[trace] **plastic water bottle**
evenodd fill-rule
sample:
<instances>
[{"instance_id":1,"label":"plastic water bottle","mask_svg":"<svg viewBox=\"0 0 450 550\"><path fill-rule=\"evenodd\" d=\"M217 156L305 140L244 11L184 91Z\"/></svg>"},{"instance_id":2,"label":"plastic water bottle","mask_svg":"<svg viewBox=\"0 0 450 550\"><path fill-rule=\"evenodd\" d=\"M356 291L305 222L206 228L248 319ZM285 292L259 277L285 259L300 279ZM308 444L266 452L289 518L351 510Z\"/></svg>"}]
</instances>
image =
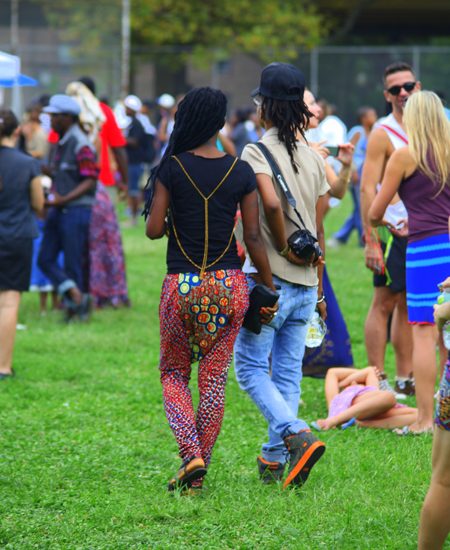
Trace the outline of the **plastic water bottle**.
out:
<instances>
[{"instance_id":1,"label":"plastic water bottle","mask_svg":"<svg viewBox=\"0 0 450 550\"><path fill-rule=\"evenodd\" d=\"M450 350L450 321L446 321L443 327L442 331L443 335L443 339L445 347ZM445 288L442 290L442 294L439 295L437 300L438 304L442 304L450 301L450 288Z\"/></svg>"},{"instance_id":2,"label":"plastic water bottle","mask_svg":"<svg viewBox=\"0 0 450 550\"><path fill-rule=\"evenodd\" d=\"M306 347L311 348L319 347L322 343L324 337L326 333L327 328L325 323L322 319L316 309L310 322L306 338Z\"/></svg>"}]
</instances>

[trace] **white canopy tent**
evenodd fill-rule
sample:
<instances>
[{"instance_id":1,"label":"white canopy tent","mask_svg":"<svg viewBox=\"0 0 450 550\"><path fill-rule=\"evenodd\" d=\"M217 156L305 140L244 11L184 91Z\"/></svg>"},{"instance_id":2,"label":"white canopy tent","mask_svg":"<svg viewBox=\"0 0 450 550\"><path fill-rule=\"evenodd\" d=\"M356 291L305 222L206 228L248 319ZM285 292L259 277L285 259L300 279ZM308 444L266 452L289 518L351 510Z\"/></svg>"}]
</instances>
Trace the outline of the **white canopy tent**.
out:
<instances>
[{"instance_id":1,"label":"white canopy tent","mask_svg":"<svg viewBox=\"0 0 450 550\"><path fill-rule=\"evenodd\" d=\"M37 86L38 82L31 78L20 73L21 65L20 58L0 51L0 89L7 87L13 87L13 95L12 108L15 113L19 115L21 114L21 100L19 87L24 86ZM0 90L0 104L3 104L3 94Z\"/></svg>"}]
</instances>

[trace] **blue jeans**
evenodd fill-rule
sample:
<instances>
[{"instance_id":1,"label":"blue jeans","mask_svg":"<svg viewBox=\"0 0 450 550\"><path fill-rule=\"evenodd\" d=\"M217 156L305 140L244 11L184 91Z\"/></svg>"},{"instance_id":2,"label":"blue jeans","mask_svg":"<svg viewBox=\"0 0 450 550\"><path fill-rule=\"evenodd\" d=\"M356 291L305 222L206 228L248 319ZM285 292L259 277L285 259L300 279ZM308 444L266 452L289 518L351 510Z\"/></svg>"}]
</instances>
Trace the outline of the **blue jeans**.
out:
<instances>
[{"instance_id":1,"label":"blue jeans","mask_svg":"<svg viewBox=\"0 0 450 550\"><path fill-rule=\"evenodd\" d=\"M302 364L305 348L305 342L309 324L315 309L317 300L317 287L308 287L290 283L273 276L274 284L281 286L278 313L270 325L264 324L260 336L242 327L239 333L234 348L234 363L237 381L242 389L247 392L269 424L269 442L262 445L262 455L265 461L286 463L289 455L282 439L308 428L307 423L297 417L299 400L301 392L300 387L302 376ZM256 284L252 277L248 277L249 290ZM269 375L269 356L272 351L271 375Z\"/></svg>"},{"instance_id":2,"label":"blue jeans","mask_svg":"<svg viewBox=\"0 0 450 550\"><path fill-rule=\"evenodd\" d=\"M89 223L92 210L90 206L71 206L60 208L56 208L51 211L45 223L41 245L38 258L38 266L51 282L63 298L67 307L75 307L75 303L69 298L67 291L75 287L83 290L83 275L82 264L83 254L87 249ZM58 258L61 250L64 254L64 269L59 265Z\"/></svg>"},{"instance_id":3,"label":"blue jeans","mask_svg":"<svg viewBox=\"0 0 450 550\"><path fill-rule=\"evenodd\" d=\"M339 240L344 243L347 242L353 229L357 229L359 236L360 241L360 245L363 233L363 227L361 215L360 202L360 184L359 184L350 188L353 201L353 213L349 216L341 227L333 236L335 238Z\"/></svg>"},{"instance_id":4,"label":"blue jeans","mask_svg":"<svg viewBox=\"0 0 450 550\"><path fill-rule=\"evenodd\" d=\"M128 195L131 197L135 197L139 196L139 181L142 175L145 168L145 164L141 163L139 164L129 164L128 167L129 186L128 191Z\"/></svg>"}]
</instances>

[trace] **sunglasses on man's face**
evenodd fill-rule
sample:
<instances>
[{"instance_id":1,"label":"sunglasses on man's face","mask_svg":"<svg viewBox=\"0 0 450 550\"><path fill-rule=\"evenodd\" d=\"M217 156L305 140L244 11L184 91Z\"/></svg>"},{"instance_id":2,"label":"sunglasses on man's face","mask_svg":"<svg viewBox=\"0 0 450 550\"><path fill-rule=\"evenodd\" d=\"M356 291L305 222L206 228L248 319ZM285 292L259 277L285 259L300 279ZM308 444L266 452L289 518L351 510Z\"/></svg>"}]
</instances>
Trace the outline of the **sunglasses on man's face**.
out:
<instances>
[{"instance_id":1,"label":"sunglasses on man's face","mask_svg":"<svg viewBox=\"0 0 450 550\"><path fill-rule=\"evenodd\" d=\"M261 106L261 102L256 98L253 98L253 102L255 106L256 110L257 109Z\"/></svg>"},{"instance_id":2,"label":"sunglasses on man's face","mask_svg":"<svg viewBox=\"0 0 450 550\"><path fill-rule=\"evenodd\" d=\"M412 92L416 85L416 82L408 82L402 85L395 85L388 89L388 93L394 96L396 96L400 94L402 88L408 93Z\"/></svg>"}]
</instances>

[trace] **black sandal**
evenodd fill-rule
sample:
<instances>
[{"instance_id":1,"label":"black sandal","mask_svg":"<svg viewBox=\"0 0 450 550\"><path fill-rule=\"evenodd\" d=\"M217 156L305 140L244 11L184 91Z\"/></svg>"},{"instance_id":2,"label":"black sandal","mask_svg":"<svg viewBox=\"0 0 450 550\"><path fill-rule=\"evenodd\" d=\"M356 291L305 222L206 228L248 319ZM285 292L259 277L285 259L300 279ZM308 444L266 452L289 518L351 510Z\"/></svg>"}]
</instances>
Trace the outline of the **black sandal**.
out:
<instances>
[{"instance_id":1,"label":"black sandal","mask_svg":"<svg viewBox=\"0 0 450 550\"><path fill-rule=\"evenodd\" d=\"M190 488L193 482L198 479L203 477L207 474L207 470L202 459L196 457L188 461L183 462L180 469L177 474L168 485L168 491L174 491L178 488L182 488L186 487ZM199 461L204 465L200 465L188 473L187 468L192 461ZM181 478L180 474L184 474Z\"/></svg>"}]
</instances>

